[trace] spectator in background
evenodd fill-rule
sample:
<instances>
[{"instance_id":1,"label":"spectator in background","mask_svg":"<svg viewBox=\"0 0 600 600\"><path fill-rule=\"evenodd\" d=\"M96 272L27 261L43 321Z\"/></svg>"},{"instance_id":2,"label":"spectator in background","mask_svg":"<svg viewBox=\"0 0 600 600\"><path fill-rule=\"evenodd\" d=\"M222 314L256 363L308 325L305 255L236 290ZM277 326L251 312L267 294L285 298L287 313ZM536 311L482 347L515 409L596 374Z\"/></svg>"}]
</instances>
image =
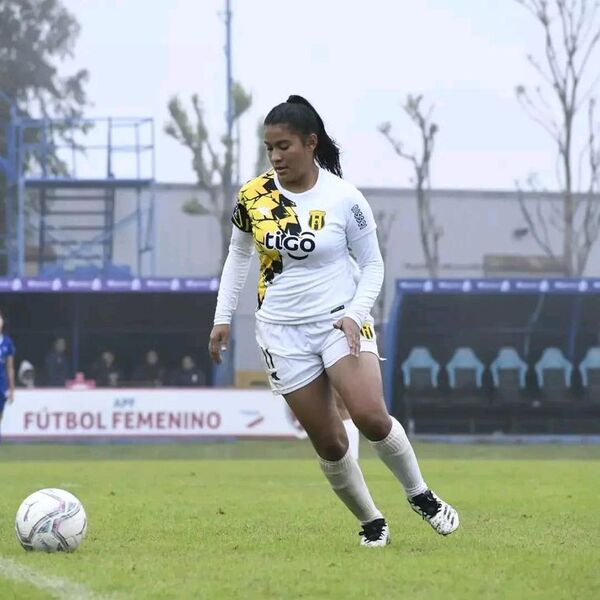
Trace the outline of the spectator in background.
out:
<instances>
[{"instance_id":1,"label":"spectator in background","mask_svg":"<svg viewBox=\"0 0 600 600\"><path fill-rule=\"evenodd\" d=\"M135 369L132 376L132 380L137 383L147 386L161 387L164 382L164 369L160 364L158 355L156 351L152 349L146 353L144 362Z\"/></svg>"},{"instance_id":2,"label":"spectator in background","mask_svg":"<svg viewBox=\"0 0 600 600\"><path fill-rule=\"evenodd\" d=\"M53 349L46 355L45 364L46 386L53 387L64 387L67 380L70 376L69 360L66 351L66 342L64 338L58 338L54 343Z\"/></svg>"},{"instance_id":3,"label":"spectator in background","mask_svg":"<svg viewBox=\"0 0 600 600\"><path fill-rule=\"evenodd\" d=\"M4 324L4 318L0 311L0 422L1 424L5 403L12 404L14 399L15 381L14 363L15 347L11 338L3 332Z\"/></svg>"},{"instance_id":4,"label":"spectator in background","mask_svg":"<svg viewBox=\"0 0 600 600\"><path fill-rule=\"evenodd\" d=\"M120 373L115 361L115 357L112 351L106 349L94 363L91 368L90 373L91 378L94 379L97 387L114 387L118 386L120 378Z\"/></svg>"},{"instance_id":5,"label":"spectator in background","mask_svg":"<svg viewBox=\"0 0 600 600\"><path fill-rule=\"evenodd\" d=\"M35 370L33 364L27 360L23 360L20 364L18 371L18 381L23 387L28 388L35 388Z\"/></svg>"},{"instance_id":6,"label":"spectator in background","mask_svg":"<svg viewBox=\"0 0 600 600\"><path fill-rule=\"evenodd\" d=\"M171 380L171 385L179 387L198 387L205 386L206 382L206 378L204 372L197 367L192 357L187 355L182 358L180 367L174 371Z\"/></svg>"}]
</instances>

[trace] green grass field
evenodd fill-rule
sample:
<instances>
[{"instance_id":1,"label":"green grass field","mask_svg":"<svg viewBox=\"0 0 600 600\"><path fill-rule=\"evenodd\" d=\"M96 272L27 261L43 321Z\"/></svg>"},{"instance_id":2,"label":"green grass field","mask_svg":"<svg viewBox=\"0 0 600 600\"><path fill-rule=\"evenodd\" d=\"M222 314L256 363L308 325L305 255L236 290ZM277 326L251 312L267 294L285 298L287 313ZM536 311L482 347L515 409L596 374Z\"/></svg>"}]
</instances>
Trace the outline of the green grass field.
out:
<instances>
[{"instance_id":1,"label":"green grass field","mask_svg":"<svg viewBox=\"0 0 600 600\"><path fill-rule=\"evenodd\" d=\"M423 599L484 598L600 598L600 447L528 447L416 445L427 482L460 510L462 528L447 539L438 536L409 509L399 485L366 447L361 463L375 500L390 522L393 543L385 549L365 549L358 546L357 524L328 487L306 443L242 442L235 444L208 444L173 446L0 446L0 598L154 598L260 599L399 598ZM31 492L42 487L64 487L82 499L90 520L87 539L76 553L51 555L23 552L14 536L13 518L20 501ZM41 577L38 589L11 573L21 567ZM54 593L47 590L52 578L84 586L75 594L57 585Z\"/></svg>"}]
</instances>

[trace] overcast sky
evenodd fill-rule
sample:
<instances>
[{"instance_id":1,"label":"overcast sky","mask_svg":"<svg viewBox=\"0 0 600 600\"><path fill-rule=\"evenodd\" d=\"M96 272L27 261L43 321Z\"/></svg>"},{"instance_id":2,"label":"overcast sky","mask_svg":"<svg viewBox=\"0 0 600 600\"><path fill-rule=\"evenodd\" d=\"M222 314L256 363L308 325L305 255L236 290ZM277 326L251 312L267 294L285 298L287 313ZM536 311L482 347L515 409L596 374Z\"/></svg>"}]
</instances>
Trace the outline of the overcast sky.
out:
<instances>
[{"instance_id":1,"label":"overcast sky","mask_svg":"<svg viewBox=\"0 0 600 600\"><path fill-rule=\"evenodd\" d=\"M320 112L329 130L342 147L345 177L359 186L410 186L410 173L376 128L383 121L390 121L409 147L417 140L399 105L408 93L422 93L435 107L435 118L440 127L433 165L433 187L456 188L514 189L515 181L537 171L549 187L554 187L555 152L546 133L525 114L514 96L516 84L537 85L539 78L525 59L528 52L542 56L543 36L533 17L513 0L296 0L233 0L233 74L253 95L253 106L243 119L241 177L252 177L256 153L256 126L258 119L293 92L306 96ZM76 49L75 66L88 68L91 76L88 87L92 116L124 115L154 117L157 134L157 179L162 182L194 182L189 153L162 132L169 98L176 93L187 99L195 91L201 96L215 138L224 130L225 82L223 0L63 0L83 28ZM591 64L598 72L600 58Z\"/></svg>"}]
</instances>

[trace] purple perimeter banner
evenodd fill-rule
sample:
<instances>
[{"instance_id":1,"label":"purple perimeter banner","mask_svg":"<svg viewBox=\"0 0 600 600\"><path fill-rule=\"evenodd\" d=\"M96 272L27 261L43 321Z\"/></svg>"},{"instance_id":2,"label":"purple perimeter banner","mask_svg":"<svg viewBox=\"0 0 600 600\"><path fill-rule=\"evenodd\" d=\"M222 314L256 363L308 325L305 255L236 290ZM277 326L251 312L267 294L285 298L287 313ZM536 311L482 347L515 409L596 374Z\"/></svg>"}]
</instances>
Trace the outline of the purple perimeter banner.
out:
<instances>
[{"instance_id":1,"label":"purple perimeter banner","mask_svg":"<svg viewBox=\"0 0 600 600\"><path fill-rule=\"evenodd\" d=\"M396 291L402 293L600 293L600 279L429 279L408 279L396 281Z\"/></svg>"},{"instance_id":2,"label":"purple perimeter banner","mask_svg":"<svg viewBox=\"0 0 600 600\"><path fill-rule=\"evenodd\" d=\"M36 292L49 293L118 292L129 293L134 292L209 293L218 291L219 278L188 278L184 277L166 278L149 278L118 279L104 278L85 279L63 278L0 278L0 293L27 293ZM395 281L397 292L411 293L600 293L600 279L403 279Z\"/></svg>"},{"instance_id":3,"label":"purple perimeter banner","mask_svg":"<svg viewBox=\"0 0 600 600\"><path fill-rule=\"evenodd\" d=\"M82 279L62 278L0 278L0 293L12 292L17 293L46 292L44 293L85 292L93 293L134 292L208 293L217 291L219 286L219 278L135 278L126 280L106 278Z\"/></svg>"}]
</instances>

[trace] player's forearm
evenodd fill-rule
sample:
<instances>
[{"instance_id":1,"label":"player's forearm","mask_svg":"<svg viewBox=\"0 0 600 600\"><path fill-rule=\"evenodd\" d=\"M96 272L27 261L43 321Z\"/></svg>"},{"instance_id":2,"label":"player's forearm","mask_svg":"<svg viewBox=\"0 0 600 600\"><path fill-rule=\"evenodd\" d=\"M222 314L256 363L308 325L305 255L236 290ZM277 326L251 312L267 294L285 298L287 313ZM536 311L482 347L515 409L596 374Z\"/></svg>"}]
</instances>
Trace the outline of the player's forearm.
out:
<instances>
[{"instance_id":1,"label":"player's forearm","mask_svg":"<svg viewBox=\"0 0 600 600\"><path fill-rule=\"evenodd\" d=\"M352 243L352 251L360 269L360 275L355 295L344 315L352 319L361 327L370 312L381 290L384 278L384 263L379 248L376 232L374 231Z\"/></svg>"},{"instance_id":2,"label":"player's forearm","mask_svg":"<svg viewBox=\"0 0 600 600\"><path fill-rule=\"evenodd\" d=\"M8 368L7 373L8 378L9 390L11 394L14 394L15 388L15 375L14 368Z\"/></svg>"},{"instance_id":3,"label":"player's forearm","mask_svg":"<svg viewBox=\"0 0 600 600\"><path fill-rule=\"evenodd\" d=\"M254 251L253 239L251 235L234 228L232 235L227 258L226 258L221 277L214 320L214 324L230 324L239 300L239 296L247 278L250 262Z\"/></svg>"}]
</instances>

